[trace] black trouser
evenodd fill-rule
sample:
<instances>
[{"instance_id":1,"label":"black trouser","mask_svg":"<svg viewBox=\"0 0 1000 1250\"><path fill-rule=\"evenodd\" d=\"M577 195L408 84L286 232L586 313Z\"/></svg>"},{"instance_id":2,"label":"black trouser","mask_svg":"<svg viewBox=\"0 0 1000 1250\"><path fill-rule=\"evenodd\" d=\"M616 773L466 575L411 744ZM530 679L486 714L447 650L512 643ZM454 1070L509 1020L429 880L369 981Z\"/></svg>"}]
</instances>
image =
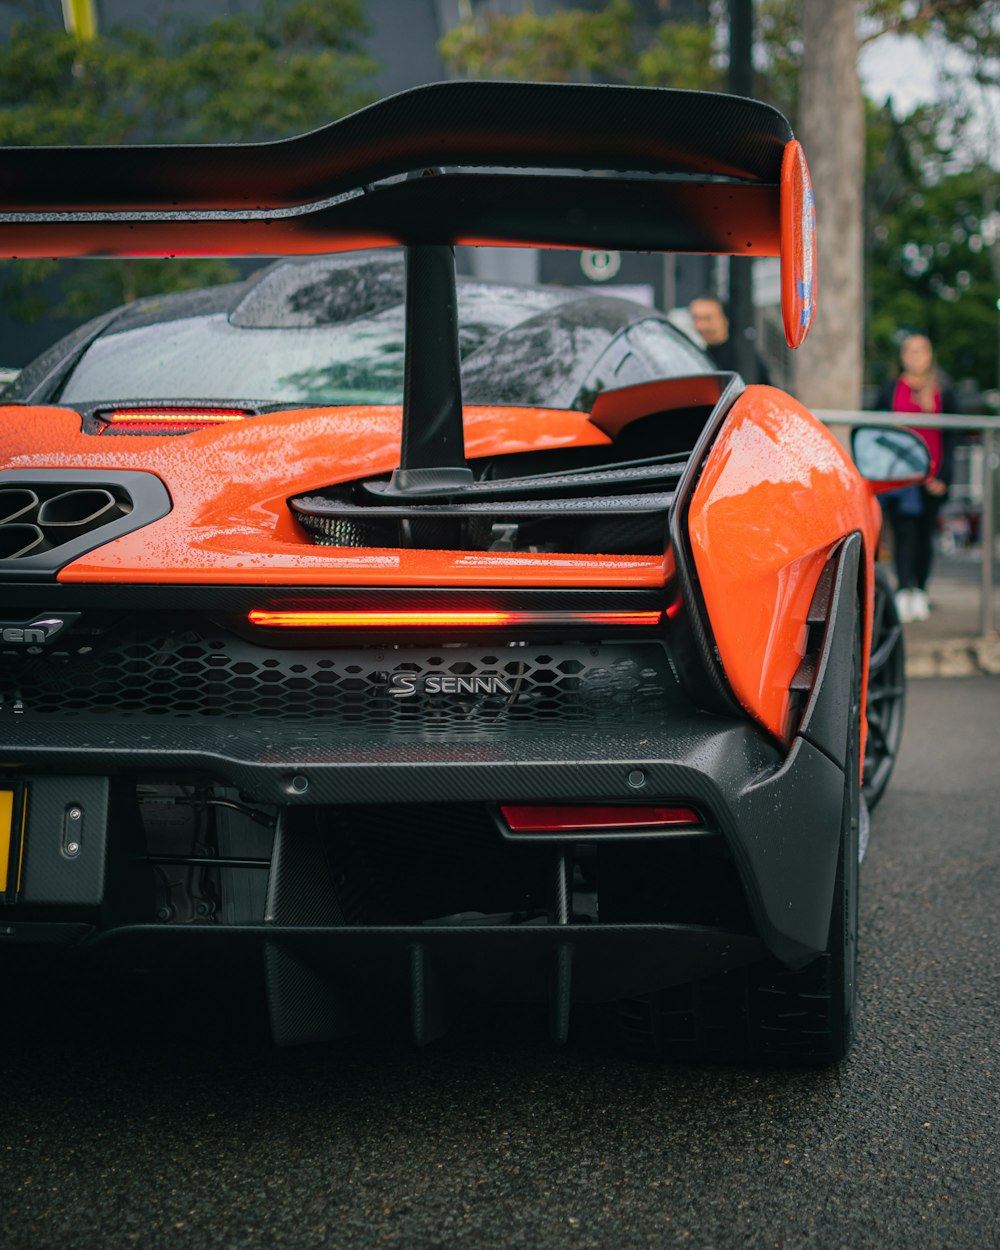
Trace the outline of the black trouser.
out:
<instances>
[{"instance_id":1,"label":"black trouser","mask_svg":"<svg viewBox=\"0 0 1000 1250\"><path fill-rule=\"evenodd\" d=\"M900 512L894 500L886 501L886 510L892 526L895 564L900 589L926 589L933 558L933 542L940 503L940 499L923 491L923 511L917 515L908 515Z\"/></svg>"}]
</instances>

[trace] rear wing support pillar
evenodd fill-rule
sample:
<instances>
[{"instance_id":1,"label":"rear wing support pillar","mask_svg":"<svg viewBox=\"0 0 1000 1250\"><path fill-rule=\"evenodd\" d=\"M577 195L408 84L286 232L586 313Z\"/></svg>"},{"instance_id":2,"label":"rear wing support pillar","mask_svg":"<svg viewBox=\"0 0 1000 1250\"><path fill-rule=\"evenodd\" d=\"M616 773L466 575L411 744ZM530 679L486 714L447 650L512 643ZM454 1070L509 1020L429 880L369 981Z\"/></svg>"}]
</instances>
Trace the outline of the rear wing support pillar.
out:
<instances>
[{"instance_id":1,"label":"rear wing support pillar","mask_svg":"<svg viewBox=\"0 0 1000 1250\"><path fill-rule=\"evenodd\" d=\"M454 249L451 245L419 244L406 247L406 325L403 410L400 464L383 494L390 496L446 493L450 489L460 490L474 482L465 459Z\"/></svg>"}]
</instances>

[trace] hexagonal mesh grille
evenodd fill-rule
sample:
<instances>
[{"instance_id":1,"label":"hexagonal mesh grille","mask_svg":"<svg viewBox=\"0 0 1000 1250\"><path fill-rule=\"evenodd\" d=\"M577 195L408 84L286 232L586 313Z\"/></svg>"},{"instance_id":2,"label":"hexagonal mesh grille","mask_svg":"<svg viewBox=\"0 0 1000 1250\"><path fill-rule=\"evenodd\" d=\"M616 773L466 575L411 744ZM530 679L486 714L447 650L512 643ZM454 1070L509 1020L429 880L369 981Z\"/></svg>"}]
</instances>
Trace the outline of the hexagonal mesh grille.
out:
<instances>
[{"instance_id":1,"label":"hexagonal mesh grille","mask_svg":"<svg viewBox=\"0 0 1000 1250\"><path fill-rule=\"evenodd\" d=\"M266 649L232 635L195 628L159 630L146 625L95 638L77 634L57 650L38 655L0 655L0 715L28 717L138 717L315 720L375 733L501 732L548 723L597 729L639 717L645 721L663 714L676 698L677 686L662 644L656 641L446 645L289 650Z\"/></svg>"}]
</instances>

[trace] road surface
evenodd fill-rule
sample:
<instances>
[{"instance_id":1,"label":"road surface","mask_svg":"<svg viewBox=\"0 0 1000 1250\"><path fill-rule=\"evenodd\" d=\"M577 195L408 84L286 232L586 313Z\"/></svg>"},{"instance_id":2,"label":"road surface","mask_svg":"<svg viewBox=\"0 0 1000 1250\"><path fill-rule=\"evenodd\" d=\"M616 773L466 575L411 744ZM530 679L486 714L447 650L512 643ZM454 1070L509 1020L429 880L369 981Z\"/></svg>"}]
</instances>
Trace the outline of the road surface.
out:
<instances>
[{"instance_id":1,"label":"road surface","mask_svg":"<svg viewBox=\"0 0 1000 1250\"><path fill-rule=\"evenodd\" d=\"M1000 795L1000 678L914 682L904 749L893 785L877 814L863 874L860 1031L850 1058L836 1070L647 1066L572 1048L553 1052L534 1018L451 1037L423 1052L360 1043L284 1052L269 1049L262 1015L230 985L199 997L133 985L126 995L66 989L60 1003L43 1006L6 986L0 1033L4 1096L0 1118L0 1244L8 1250L188 1247L333 1248L525 1247L816 1250L996 1250L1000 1243L997 1172L997 926Z\"/></svg>"}]
</instances>

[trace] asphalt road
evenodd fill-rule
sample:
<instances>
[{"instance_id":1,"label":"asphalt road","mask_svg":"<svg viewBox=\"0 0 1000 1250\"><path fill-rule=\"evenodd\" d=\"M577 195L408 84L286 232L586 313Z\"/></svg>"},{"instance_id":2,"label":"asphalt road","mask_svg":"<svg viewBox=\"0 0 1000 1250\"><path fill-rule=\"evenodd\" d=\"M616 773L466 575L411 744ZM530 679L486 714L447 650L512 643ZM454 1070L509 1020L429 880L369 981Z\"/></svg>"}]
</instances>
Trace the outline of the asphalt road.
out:
<instances>
[{"instance_id":1,"label":"asphalt road","mask_svg":"<svg viewBox=\"0 0 1000 1250\"><path fill-rule=\"evenodd\" d=\"M580 1050L551 1051L529 1017L452 1037L424 1052L359 1044L286 1052L270 1051L259 1012L239 1005L238 986L226 985L206 997L132 986L126 998L66 986L59 1002L43 1006L8 984L0 1001L0 1246L7 1250L188 1247L331 1248L654 1247L848 1250L989 1250L1000 1246L997 1163L997 922L1000 809L1000 678L912 682L909 723L896 778L876 817L862 881L862 1006L859 1038L849 1059L835 1071L642 1065Z\"/></svg>"}]
</instances>

